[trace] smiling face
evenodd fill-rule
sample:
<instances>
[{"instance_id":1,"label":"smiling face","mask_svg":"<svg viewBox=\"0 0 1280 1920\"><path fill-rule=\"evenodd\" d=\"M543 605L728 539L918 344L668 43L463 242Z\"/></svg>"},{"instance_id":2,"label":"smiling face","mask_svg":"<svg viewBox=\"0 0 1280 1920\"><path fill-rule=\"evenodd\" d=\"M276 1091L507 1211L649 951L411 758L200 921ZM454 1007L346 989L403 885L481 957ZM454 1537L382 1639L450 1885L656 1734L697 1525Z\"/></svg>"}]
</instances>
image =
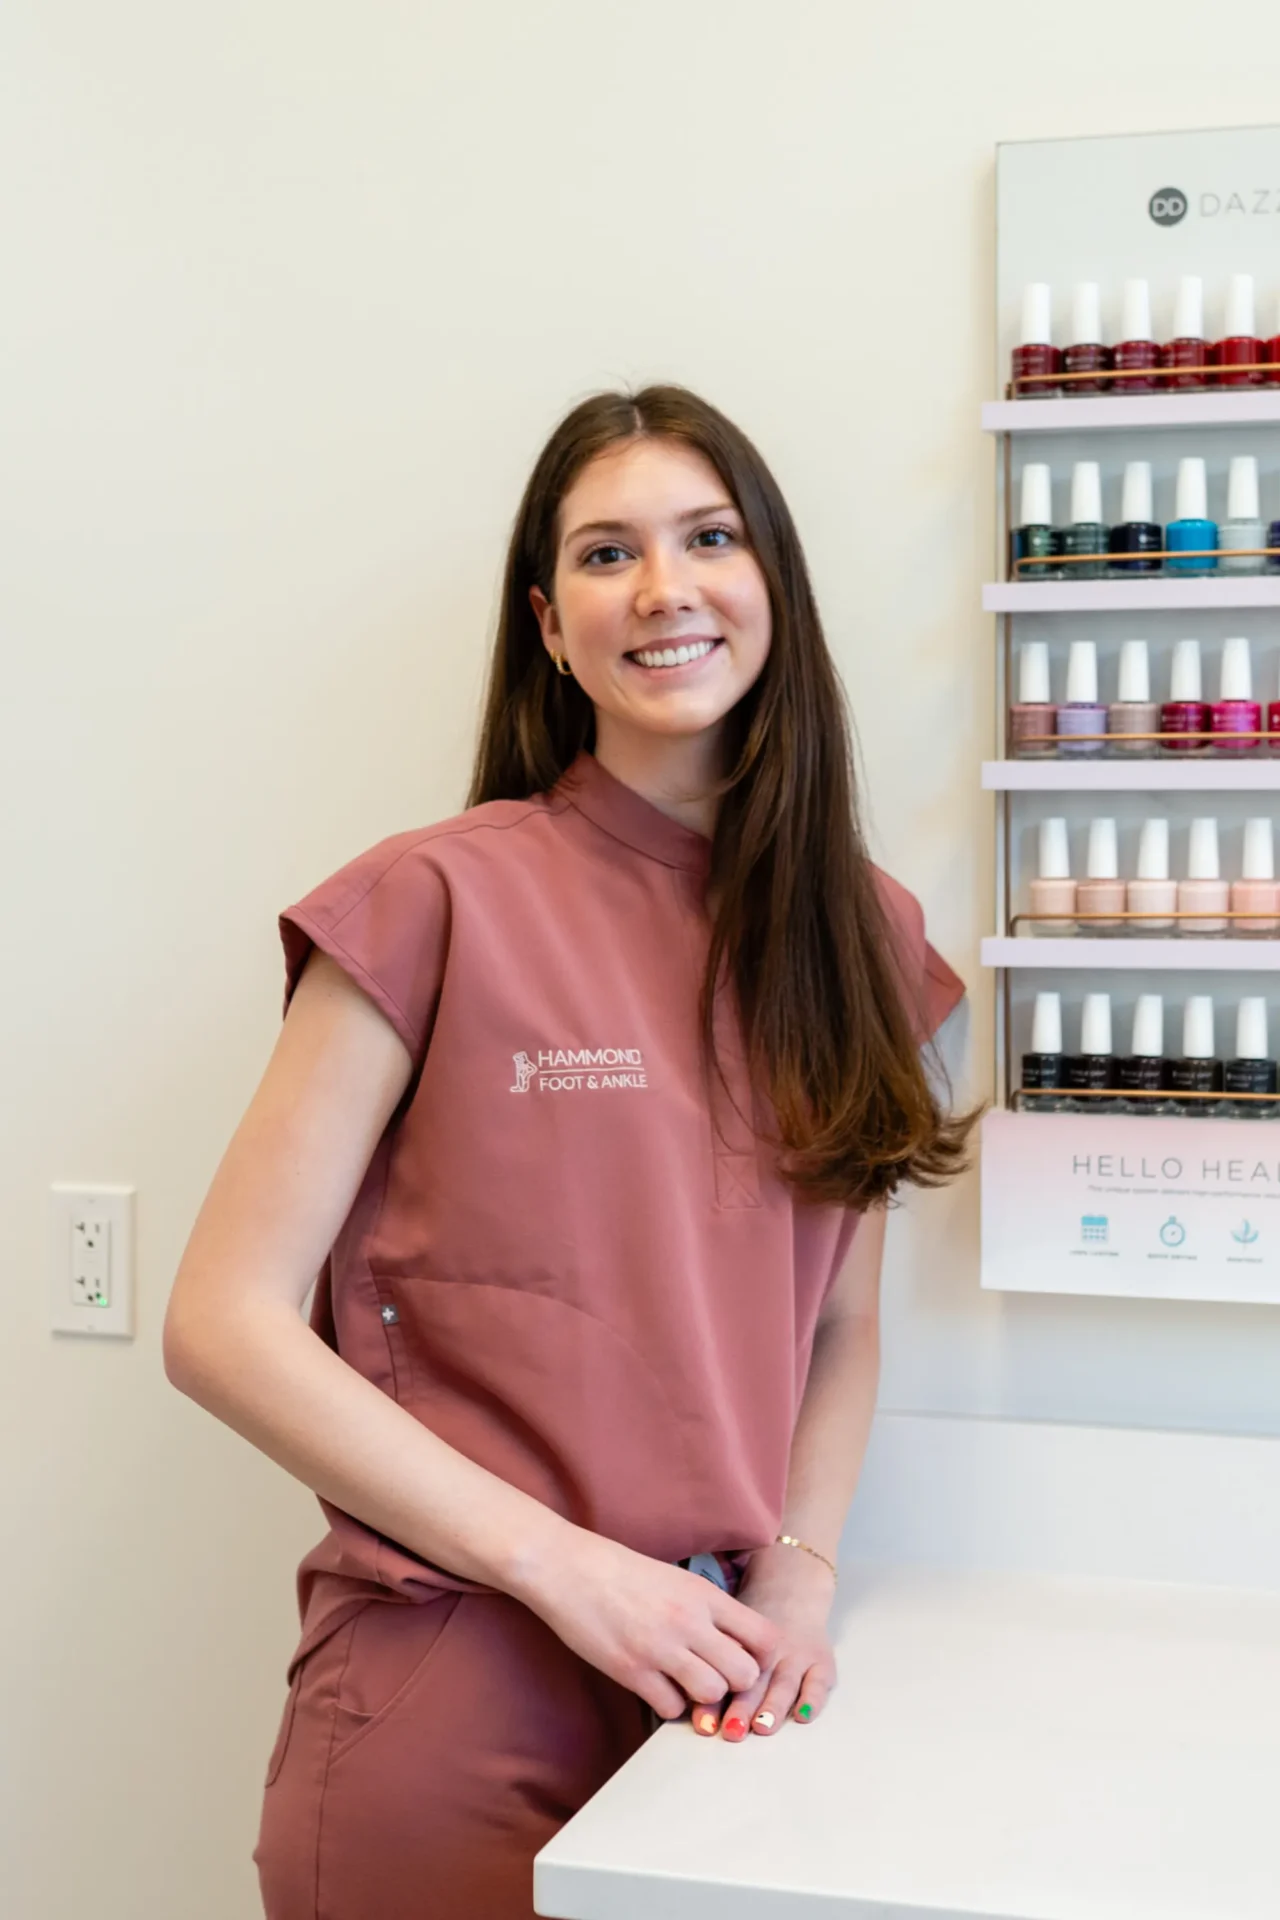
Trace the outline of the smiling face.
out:
<instances>
[{"instance_id":1,"label":"smiling face","mask_svg":"<svg viewBox=\"0 0 1280 1920\"><path fill-rule=\"evenodd\" d=\"M768 656L772 626L767 584L746 539L744 522L714 466L698 451L673 439L639 438L615 446L588 462L561 502L551 599L535 586L529 593L548 651L561 653L596 710L597 750L627 735L686 737L714 730L759 677Z\"/></svg>"}]
</instances>

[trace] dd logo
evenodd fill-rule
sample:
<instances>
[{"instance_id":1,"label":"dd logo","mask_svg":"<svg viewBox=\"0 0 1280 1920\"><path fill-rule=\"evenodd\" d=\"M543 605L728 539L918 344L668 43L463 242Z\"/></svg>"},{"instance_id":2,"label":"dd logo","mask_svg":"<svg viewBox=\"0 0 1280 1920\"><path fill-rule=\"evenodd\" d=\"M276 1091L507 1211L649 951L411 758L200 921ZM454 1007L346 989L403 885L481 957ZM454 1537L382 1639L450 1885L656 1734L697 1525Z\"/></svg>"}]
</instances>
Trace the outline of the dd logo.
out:
<instances>
[{"instance_id":1,"label":"dd logo","mask_svg":"<svg viewBox=\"0 0 1280 1920\"><path fill-rule=\"evenodd\" d=\"M1187 198L1181 191L1173 188L1165 188L1156 192L1150 199L1148 211L1153 222L1164 227L1174 226L1183 219L1187 211Z\"/></svg>"}]
</instances>

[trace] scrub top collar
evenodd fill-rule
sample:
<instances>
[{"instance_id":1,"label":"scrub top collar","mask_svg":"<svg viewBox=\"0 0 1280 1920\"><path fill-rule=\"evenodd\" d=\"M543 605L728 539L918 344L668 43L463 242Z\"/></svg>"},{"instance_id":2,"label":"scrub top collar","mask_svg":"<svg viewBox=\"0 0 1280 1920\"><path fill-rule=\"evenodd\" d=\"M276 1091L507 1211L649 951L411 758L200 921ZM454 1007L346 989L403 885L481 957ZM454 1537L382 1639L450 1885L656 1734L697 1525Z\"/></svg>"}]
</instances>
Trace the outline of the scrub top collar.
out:
<instances>
[{"instance_id":1,"label":"scrub top collar","mask_svg":"<svg viewBox=\"0 0 1280 1920\"><path fill-rule=\"evenodd\" d=\"M704 877L710 872L711 839L675 820L607 771L591 752L583 748L557 782L554 791L566 797L594 825L631 848L662 863Z\"/></svg>"}]
</instances>

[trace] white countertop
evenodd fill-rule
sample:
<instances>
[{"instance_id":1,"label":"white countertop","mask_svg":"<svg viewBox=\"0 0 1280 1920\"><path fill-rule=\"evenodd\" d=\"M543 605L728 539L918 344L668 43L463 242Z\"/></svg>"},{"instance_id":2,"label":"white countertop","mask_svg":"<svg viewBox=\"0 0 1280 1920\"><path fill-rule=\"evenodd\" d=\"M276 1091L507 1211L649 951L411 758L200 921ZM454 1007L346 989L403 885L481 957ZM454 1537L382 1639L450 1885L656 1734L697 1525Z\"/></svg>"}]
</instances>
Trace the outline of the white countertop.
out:
<instances>
[{"instance_id":1,"label":"white countertop","mask_svg":"<svg viewBox=\"0 0 1280 1920\"><path fill-rule=\"evenodd\" d=\"M1262 1590L863 1560L844 1564L832 1626L841 1679L820 1718L736 1745L695 1735L687 1720L663 1727L537 1857L535 1911L564 1920L797 1920L809 1914L865 1920L1277 1920L1280 1915L1280 1593Z\"/></svg>"}]
</instances>

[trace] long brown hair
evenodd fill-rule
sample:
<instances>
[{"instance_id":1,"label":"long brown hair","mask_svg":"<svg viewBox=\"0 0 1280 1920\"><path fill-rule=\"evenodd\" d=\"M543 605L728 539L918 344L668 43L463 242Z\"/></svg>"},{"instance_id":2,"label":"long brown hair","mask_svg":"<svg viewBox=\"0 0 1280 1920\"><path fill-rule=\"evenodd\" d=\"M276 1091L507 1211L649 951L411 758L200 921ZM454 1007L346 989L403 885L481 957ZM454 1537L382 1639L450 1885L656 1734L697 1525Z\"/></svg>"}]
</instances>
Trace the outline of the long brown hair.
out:
<instances>
[{"instance_id":1,"label":"long brown hair","mask_svg":"<svg viewBox=\"0 0 1280 1920\"><path fill-rule=\"evenodd\" d=\"M528 595L534 584L552 599L562 502L584 466L606 449L638 437L665 437L697 450L715 467L743 517L748 541L768 586L772 640L762 674L726 718L724 778L711 852L712 930L699 1007L705 1069L721 1073L713 1036L714 996L723 966L733 981L748 1058L769 1093L778 1125L779 1172L805 1199L862 1207L891 1195L900 1183L938 1186L961 1170L974 1113L957 1116L943 1110L922 1064L911 1019L920 994L908 983L859 824L844 692L826 644L799 537L778 485L753 443L718 410L683 387L656 384L632 395L607 391L584 401L563 418L537 460L516 516L505 568L502 603L468 805L525 797L552 787L582 749L594 748L595 708L574 679L555 672Z\"/></svg>"}]
</instances>

